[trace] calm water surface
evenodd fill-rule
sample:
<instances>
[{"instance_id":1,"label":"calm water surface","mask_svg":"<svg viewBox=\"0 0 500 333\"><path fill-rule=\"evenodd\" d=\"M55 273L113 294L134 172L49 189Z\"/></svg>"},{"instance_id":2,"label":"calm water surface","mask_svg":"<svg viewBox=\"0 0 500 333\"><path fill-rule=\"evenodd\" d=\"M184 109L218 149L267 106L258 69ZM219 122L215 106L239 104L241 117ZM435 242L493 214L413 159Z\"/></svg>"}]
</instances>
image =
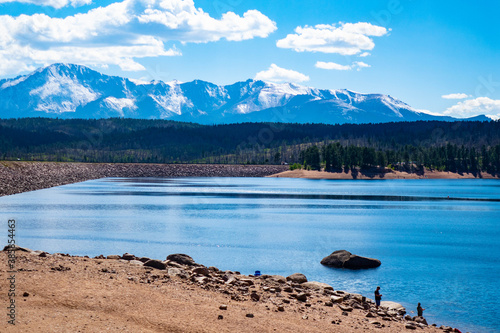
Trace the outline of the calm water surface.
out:
<instances>
[{"instance_id":1,"label":"calm water surface","mask_svg":"<svg viewBox=\"0 0 500 333\"><path fill-rule=\"evenodd\" d=\"M497 314L500 302L500 180L411 180L357 181L288 179L280 178L197 178L175 179L149 178L107 178L0 198L0 210L3 220L14 217L17 222L17 241L21 246L48 251L90 256L129 253L161 259L172 253L188 253L199 263L251 274L257 269L266 274L289 275L296 272L303 272L309 279L327 283L337 289L360 293L371 297L376 286L380 285L385 299L402 303L409 311L416 311L416 304L420 301L426 310L424 314L430 323L453 325L465 332L500 332L500 326ZM373 270L352 271L327 268L319 264L322 258L338 249L345 249L356 254L380 259L383 265Z\"/></svg>"}]
</instances>

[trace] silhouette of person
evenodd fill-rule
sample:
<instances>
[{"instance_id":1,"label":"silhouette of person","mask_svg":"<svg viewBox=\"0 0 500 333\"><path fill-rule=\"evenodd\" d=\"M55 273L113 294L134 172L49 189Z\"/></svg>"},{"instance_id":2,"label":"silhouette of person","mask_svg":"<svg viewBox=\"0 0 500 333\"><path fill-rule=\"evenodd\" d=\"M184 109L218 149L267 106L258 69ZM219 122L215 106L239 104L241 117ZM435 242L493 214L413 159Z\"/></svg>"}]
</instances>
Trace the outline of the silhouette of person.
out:
<instances>
[{"instance_id":1,"label":"silhouette of person","mask_svg":"<svg viewBox=\"0 0 500 333\"><path fill-rule=\"evenodd\" d=\"M418 303L417 308L417 312L418 316L422 317L423 315L423 311L426 310L421 307L421 303Z\"/></svg>"},{"instance_id":2,"label":"silhouette of person","mask_svg":"<svg viewBox=\"0 0 500 333\"><path fill-rule=\"evenodd\" d=\"M380 294L380 286L377 286L377 287L374 293L375 293L375 300L377 310L380 305L381 300L382 296L382 294Z\"/></svg>"}]
</instances>

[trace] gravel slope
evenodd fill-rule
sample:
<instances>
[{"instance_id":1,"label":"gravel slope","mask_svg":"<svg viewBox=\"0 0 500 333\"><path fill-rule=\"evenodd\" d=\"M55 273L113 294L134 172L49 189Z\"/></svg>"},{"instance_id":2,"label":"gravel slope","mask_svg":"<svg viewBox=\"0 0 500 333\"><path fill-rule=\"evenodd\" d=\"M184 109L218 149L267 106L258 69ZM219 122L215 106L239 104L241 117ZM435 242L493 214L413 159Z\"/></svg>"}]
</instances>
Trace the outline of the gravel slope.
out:
<instances>
[{"instance_id":1,"label":"gravel slope","mask_svg":"<svg viewBox=\"0 0 500 333\"><path fill-rule=\"evenodd\" d=\"M0 196L8 195L73 183L106 177L228 177L263 177L288 170L288 166L262 165L230 165L198 164L121 164L95 163L69 163L47 162L21 162L1 161L0 166Z\"/></svg>"}]
</instances>

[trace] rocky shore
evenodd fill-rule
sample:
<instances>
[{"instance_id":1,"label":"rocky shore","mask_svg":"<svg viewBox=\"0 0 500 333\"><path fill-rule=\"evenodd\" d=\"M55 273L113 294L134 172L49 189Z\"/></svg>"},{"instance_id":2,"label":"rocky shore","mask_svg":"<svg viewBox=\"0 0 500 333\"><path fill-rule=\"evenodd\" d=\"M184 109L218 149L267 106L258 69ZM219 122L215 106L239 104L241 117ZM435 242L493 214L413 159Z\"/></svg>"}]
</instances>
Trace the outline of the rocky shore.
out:
<instances>
[{"instance_id":1,"label":"rocky shore","mask_svg":"<svg viewBox=\"0 0 500 333\"><path fill-rule=\"evenodd\" d=\"M138 164L126 163L122 164L106 163L74 163L52 162L22 162L0 161L0 196L8 195L73 183L106 177L167 177L171 178L178 177L262 177L272 175L287 170L289 166L273 165L247 165L181 164Z\"/></svg>"},{"instance_id":2,"label":"rocky shore","mask_svg":"<svg viewBox=\"0 0 500 333\"><path fill-rule=\"evenodd\" d=\"M196 263L191 257L181 254L170 255L164 260L151 259L130 254L99 256L92 258L49 253L18 248L16 253L16 293L17 315L15 328L3 321L0 325L0 332L30 331L35 332L161 332L388 332L418 331L425 332L453 332L452 327L428 325L424 317L411 317L400 304L384 301L378 310L372 300L361 295L338 290L324 283L309 281L305 275L298 273L286 277L275 275L243 275L238 272L224 271ZM8 289L7 265L2 265L0 272L0 285L3 291ZM0 252L0 261L7 262L8 250ZM3 304L8 304L7 293L1 293L0 300Z\"/></svg>"}]
</instances>

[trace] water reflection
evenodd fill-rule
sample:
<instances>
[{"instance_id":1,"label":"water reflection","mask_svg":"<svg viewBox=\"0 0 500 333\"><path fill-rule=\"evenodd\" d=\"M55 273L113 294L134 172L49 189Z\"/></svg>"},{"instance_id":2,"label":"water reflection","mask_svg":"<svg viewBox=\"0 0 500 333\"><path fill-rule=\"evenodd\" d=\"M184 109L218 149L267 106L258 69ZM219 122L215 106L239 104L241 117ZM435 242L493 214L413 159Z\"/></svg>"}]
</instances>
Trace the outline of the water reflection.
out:
<instances>
[{"instance_id":1,"label":"water reflection","mask_svg":"<svg viewBox=\"0 0 500 333\"><path fill-rule=\"evenodd\" d=\"M418 301L430 305L428 320L432 322L452 324L477 332L490 332L500 330L491 311L484 311L485 304L494 309L499 306L500 290L497 277L500 273L500 199L499 182L495 180L322 181L317 180L262 178L200 178L178 179L146 178L108 178L0 198L0 210L4 219L15 217L18 222L18 240L20 245L35 249L81 255L118 254L126 252L161 259L172 253L187 253L204 265L240 271L246 274L259 270L266 274L287 275L303 271L309 279L329 283L335 288L372 295L374 285L382 285L387 299L414 306ZM338 249L346 249L357 254L381 259L382 267L367 271L330 270L319 263L323 257ZM467 304L469 316L461 317L463 300L473 298L475 302ZM480 327L483 323L491 323L486 331Z\"/></svg>"}]
</instances>

